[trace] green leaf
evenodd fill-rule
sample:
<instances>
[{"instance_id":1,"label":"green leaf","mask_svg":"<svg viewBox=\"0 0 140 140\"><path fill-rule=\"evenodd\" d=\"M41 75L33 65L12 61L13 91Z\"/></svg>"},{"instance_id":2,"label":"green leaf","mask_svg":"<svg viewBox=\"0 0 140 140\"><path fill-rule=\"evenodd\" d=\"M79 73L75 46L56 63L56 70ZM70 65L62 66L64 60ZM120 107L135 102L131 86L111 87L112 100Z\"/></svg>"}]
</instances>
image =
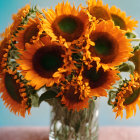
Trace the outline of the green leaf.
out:
<instances>
[{"instance_id":1,"label":"green leaf","mask_svg":"<svg viewBox=\"0 0 140 140\"><path fill-rule=\"evenodd\" d=\"M110 90L109 93L108 105L111 105L113 108L112 100L115 99L116 95L118 91L116 90Z\"/></svg>"},{"instance_id":2,"label":"green leaf","mask_svg":"<svg viewBox=\"0 0 140 140\"><path fill-rule=\"evenodd\" d=\"M135 34L131 32L128 32L124 35L126 35L128 39L136 38L136 35Z\"/></svg>"},{"instance_id":3,"label":"green leaf","mask_svg":"<svg viewBox=\"0 0 140 140\"><path fill-rule=\"evenodd\" d=\"M75 131L77 134L80 128L81 124L81 123L78 119L75 125Z\"/></svg>"},{"instance_id":4,"label":"green leaf","mask_svg":"<svg viewBox=\"0 0 140 140\"><path fill-rule=\"evenodd\" d=\"M132 52L134 53L139 50L140 50L140 42L138 45L133 47L134 51Z\"/></svg>"},{"instance_id":5,"label":"green leaf","mask_svg":"<svg viewBox=\"0 0 140 140\"><path fill-rule=\"evenodd\" d=\"M57 93L58 94L55 90L51 89L47 91L40 96L39 100L39 104L43 101L49 100L56 97Z\"/></svg>"},{"instance_id":6,"label":"green leaf","mask_svg":"<svg viewBox=\"0 0 140 140\"><path fill-rule=\"evenodd\" d=\"M133 62L132 61L128 61L119 66L119 71L122 72L128 72L132 74L133 74L134 69L135 71L135 66Z\"/></svg>"},{"instance_id":7,"label":"green leaf","mask_svg":"<svg viewBox=\"0 0 140 140\"><path fill-rule=\"evenodd\" d=\"M81 62L81 60L83 57L81 53L73 53L72 56L73 60L78 61L76 62Z\"/></svg>"},{"instance_id":8,"label":"green leaf","mask_svg":"<svg viewBox=\"0 0 140 140\"><path fill-rule=\"evenodd\" d=\"M32 106L37 107L39 107L39 96L36 94L31 94L30 99L31 97L31 102Z\"/></svg>"}]
</instances>

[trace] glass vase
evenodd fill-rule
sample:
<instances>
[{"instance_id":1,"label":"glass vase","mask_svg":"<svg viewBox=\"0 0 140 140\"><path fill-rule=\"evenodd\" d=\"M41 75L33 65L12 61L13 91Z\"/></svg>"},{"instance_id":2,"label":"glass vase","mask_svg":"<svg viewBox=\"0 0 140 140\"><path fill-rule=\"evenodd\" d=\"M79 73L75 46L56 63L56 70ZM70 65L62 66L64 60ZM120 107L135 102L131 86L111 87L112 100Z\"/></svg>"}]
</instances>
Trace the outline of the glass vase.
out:
<instances>
[{"instance_id":1,"label":"glass vase","mask_svg":"<svg viewBox=\"0 0 140 140\"><path fill-rule=\"evenodd\" d=\"M58 100L53 100L52 106L51 117L51 122L50 129L49 140L98 140L98 123L99 105L98 100L90 100L89 104L89 108L82 110L78 111L80 112L74 111L70 111L65 107L62 106Z\"/></svg>"}]
</instances>

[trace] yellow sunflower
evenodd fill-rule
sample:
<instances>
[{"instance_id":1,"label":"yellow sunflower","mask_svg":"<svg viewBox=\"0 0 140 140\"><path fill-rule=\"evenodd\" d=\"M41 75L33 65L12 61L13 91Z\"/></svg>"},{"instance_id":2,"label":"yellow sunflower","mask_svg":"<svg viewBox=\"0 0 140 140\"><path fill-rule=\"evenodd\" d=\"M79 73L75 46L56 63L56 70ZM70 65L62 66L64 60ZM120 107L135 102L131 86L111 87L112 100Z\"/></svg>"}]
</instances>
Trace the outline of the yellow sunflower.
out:
<instances>
[{"instance_id":1,"label":"yellow sunflower","mask_svg":"<svg viewBox=\"0 0 140 140\"><path fill-rule=\"evenodd\" d=\"M27 49L26 51L22 50L20 51L22 55L21 56L17 61L20 65L21 69L25 75L25 80L26 78L30 82L33 87L34 85L36 89L38 89L45 85L48 87L52 86L55 83L59 83L61 79L65 78L64 77L63 73L66 72L66 69L62 67L66 65L64 64L66 48L64 45L59 44L55 42L51 42L49 38L46 37L46 40L44 45L41 41L37 41L33 44L27 44L26 49Z\"/></svg>"},{"instance_id":2,"label":"yellow sunflower","mask_svg":"<svg viewBox=\"0 0 140 140\"><path fill-rule=\"evenodd\" d=\"M120 27L120 29L128 31L130 31L134 30L134 27L137 27L138 21L136 21L133 19L131 19L131 16L127 17L125 12L123 12L118 8L117 8L114 6L113 5L110 9L110 11L111 17L115 25Z\"/></svg>"},{"instance_id":3,"label":"yellow sunflower","mask_svg":"<svg viewBox=\"0 0 140 140\"><path fill-rule=\"evenodd\" d=\"M87 92L85 95L85 97L90 96L88 97L96 96L98 97L103 96L107 96L107 91L105 91L111 89L113 84L115 84L116 81L119 80L119 76L117 74L120 72L116 70L110 70L110 69L106 71L101 67L97 70L97 66L96 62L92 62L92 67L90 68L87 67L89 66L84 66L82 69L81 74L80 72L80 77L77 79L80 79L82 84L89 87L90 88L90 92Z\"/></svg>"},{"instance_id":4,"label":"yellow sunflower","mask_svg":"<svg viewBox=\"0 0 140 140\"><path fill-rule=\"evenodd\" d=\"M25 117L26 111L27 109L29 115L30 111L30 106L27 105L28 100L26 92L26 89L24 88L24 84L20 79L19 80L17 75L16 72L14 72L10 70L6 70L1 76L0 74L0 93L2 94L1 97L4 102L4 105L9 108L9 110L15 114L22 115L20 116Z\"/></svg>"},{"instance_id":5,"label":"yellow sunflower","mask_svg":"<svg viewBox=\"0 0 140 140\"><path fill-rule=\"evenodd\" d=\"M112 21L103 21L98 24L97 23L94 31L93 29L89 35L90 40L95 43L94 47L91 43L91 47L90 45L88 54L89 52L90 59L96 60L99 62L98 67L102 66L105 70L111 68L113 69L115 65L116 66L117 66L126 61L127 61L130 56L132 56L131 52L134 50L131 47L130 40L125 37L125 33L117 27L115 26L114 25Z\"/></svg>"},{"instance_id":6,"label":"yellow sunflower","mask_svg":"<svg viewBox=\"0 0 140 140\"><path fill-rule=\"evenodd\" d=\"M90 14L94 17L96 17L97 20L110 20L111 18L109 10L108 3L107 5L103 5L103 4L102 0L96 0L98 1L94 0L88 0L87 2L88 6L88 10Z\"/></svg>"},{"instance_id":7,"label":"yellow sunflower","mask_svg":"<svg viewBox=\"0 0 140 140\"><path fill-rule=\"evenodd\" d=\"M28 43L32 44L33 43L33 39L34 40L38 37L39 31L39 26L40 22L38 18L32 19L30 18L28 21L28 23L22 26L23 30L18 30L18 34L17 32L16 37L14 37L14 40L18 41L17 42L17 44L15 46L19 49L25 49L25 44Z\"/></svg>"},{"instance_id":8,"label":"yellow sunflower","mask_svg":"<svg viewBox=\"0 0 140 140\"><path fill-rule=\"evenodd\" d=\"M140 76L140 49L138 50L134 53L134 56L129 59L133 62L134 62L135 66L135 70Z\"/></svg>"},{"instance_id":9,"label":"yellow sunflower","mask_svg":"<svg viewBox=\"0 0 140 140\"><path fill-rule=\"evenodd\" d=\"M140 75L139 77L138 73L135 73L133 77L131 74L131 79L128 83L128 84L125 83L121 89L123 89L117 94L116 99L116 101L114 103L115 107L113 111L116 113L116 119L119 116L123 117L123 111L125 108L126 112L126 116L127 120L128 118L133 116L134 114L135 116L136 110L136 105L138 105L140 110Z\"/></svg>"},{"instance_id":10,"label":"yellow sunflower","mask_svg":"<svg viewBox=\"0 0 140 140\"><path fill-rule=\"evenodd\" d=\"M89 99L91 98L87 97L83 97L81 90L80 90L81 88L77 83L73 82L74 83L70 82L72 83L67 83L66 85L62 87L61 91L57 96L57 97L61 96L61 103L65 105L68 109L69 110L77 111L82 110L86 108L88 108L89 103Z\"/></svg>"},{"instance_id":11,"label":"yellow sunflower","mask_svg":"<svg viewBox=\"0 0 140 140\"><path fill-rule=\"evenodd\" d=\"M88 26L89 21L88 16L86 12L82 10L79 11L79 9L80 5L76 10L75 6L72 7L68 1L64 4L64 2L60 3L55 7L55 11L52 9L48 9L48 11L43 10L43 12L45 15L46 19L42 18L42 23L43 21L42 27L45 32L54 40L59 40L60 37L63 37L67 42L71 42L79 38L87 32Z\"/></svg>"}]
</instances>

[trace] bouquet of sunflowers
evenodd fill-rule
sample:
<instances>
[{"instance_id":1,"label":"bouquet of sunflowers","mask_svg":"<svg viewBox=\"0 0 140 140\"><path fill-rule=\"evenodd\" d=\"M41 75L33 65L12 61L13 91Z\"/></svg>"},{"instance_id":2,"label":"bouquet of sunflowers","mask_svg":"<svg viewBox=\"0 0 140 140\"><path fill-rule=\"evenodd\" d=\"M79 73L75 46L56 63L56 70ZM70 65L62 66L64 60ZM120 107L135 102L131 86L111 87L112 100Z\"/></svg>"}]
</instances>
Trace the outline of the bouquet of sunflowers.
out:
<instances>
[{"instance_id":1,"label":"bouquet of sunflowers","mask_svg":"<svg viewBox=\"0 0 140 140\"><path fill-rule=\"evenodd\" d=\"M136 103L140 108L140 45L133 45L132 41L140 41L132 31L137 27L138 22L126 16L126 14L114 6L113 5L110 9L107 3L105 6L101 0L87 0L87 8L80 5L76 8L73 4L73 7L68 1L60 3L54 9L40 10L36 7L31 8L29 4L19 10L17 14L13 15L13 24L6 28L5 32L1 34L0 51L0 89L1 97L4 102L5 106L9 108L11 112L25 117L26 112L30 113L31 108L34 106L39 106L42 101L46 101L53 106L55 111L59 113L55 117L66 116L67 113L67 118L63 123L69 125L70 120L74 121L74 119L68 117L73 115L73 118L79 113L80 115L75 120L81 120L83 115L85 118L86 110L88 110L89 118L94 116L95 112L90 116L89 108L95 109L94 103L100 97L109 97L108 103L113 107L113 112L116 112L116 117L120 116L123 117L123 110L126 109L126 118L132 117L136 110ZM121 75L122 72L130 73L130 77L128 79L124 79ZM73 126L77 134L80 128L79 123ZM58 138L62 140L61 134ZM86 138L80 137L80 140ZM84 132L83 128L80 132ZM66 129L72 131L73 129ZM39 92L42 94L39 96ZM87 124L87 118L85 122Z\"/></svg>"}]
</instances>

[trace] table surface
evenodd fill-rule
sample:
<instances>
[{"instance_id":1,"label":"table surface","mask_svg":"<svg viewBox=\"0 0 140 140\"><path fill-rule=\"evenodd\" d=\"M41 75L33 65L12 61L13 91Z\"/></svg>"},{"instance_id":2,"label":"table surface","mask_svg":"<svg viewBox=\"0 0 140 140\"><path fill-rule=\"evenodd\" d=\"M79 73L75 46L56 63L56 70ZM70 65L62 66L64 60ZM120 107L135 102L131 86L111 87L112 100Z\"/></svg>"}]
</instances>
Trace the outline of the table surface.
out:
<instances>
[{"instance_id":1,"label":"table surface","mask_svg":"<svg viewBox=\"0 0 140 140\"><path fill-rule=\"evenodd\" d=\"M49 128L47 127L2 127L4 128L0 128L0 140L49 140L48 136L49 132ZM140 131L140 127L113 127L110 126L106 127L100 127L99 130L99 140L140 140L140 135L139 137Z\"/></svg>"}]
</instances>

